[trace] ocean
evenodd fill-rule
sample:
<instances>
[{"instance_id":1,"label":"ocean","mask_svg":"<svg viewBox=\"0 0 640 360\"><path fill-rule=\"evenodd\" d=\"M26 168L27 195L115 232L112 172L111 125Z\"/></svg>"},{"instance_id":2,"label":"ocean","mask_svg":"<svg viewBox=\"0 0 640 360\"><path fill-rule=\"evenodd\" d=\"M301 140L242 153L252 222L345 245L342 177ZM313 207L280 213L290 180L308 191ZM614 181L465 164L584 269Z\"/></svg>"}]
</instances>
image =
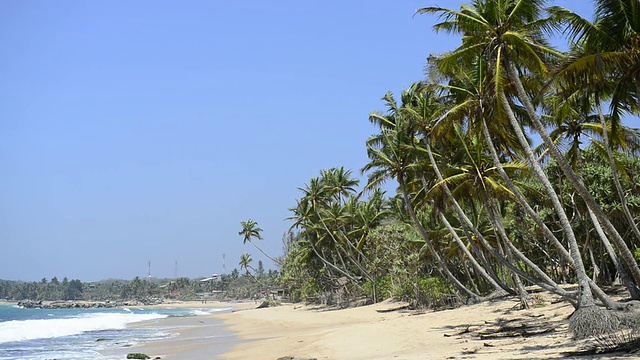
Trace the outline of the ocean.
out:
<instances>
[{"instance_id":1,"label":"ocean","mask_svg":"<svg viewBox=\"0 0 640 360\"><path fill-rule=\"evenodd\" d=\"M173 336L168 327L162 327L162 321L157 321L149 326L137 326L133 324L171 317L185 317L205 315L221 311L230 311L229 308L188 309L184 308L171 309L151 308L71 309L26 309L8 304L0 304L0 360L78 360L94 359L109 360L122 359L122 356L114 357L114 349L124 349L152 341L167 339Z\"/></svg>"}]
</instances>

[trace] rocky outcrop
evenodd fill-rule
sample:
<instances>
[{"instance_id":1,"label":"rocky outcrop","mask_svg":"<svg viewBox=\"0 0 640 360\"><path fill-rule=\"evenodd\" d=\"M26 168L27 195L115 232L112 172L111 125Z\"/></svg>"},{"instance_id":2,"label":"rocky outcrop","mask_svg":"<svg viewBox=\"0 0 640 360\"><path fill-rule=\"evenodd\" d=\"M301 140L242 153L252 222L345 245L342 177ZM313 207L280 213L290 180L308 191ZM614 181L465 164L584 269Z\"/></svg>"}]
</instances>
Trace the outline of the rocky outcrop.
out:
<instances>
[{"instance_id":1,"label":"rocky outcrop","mask_svg":"<svg viewBox=\"0 0 640 360\"><path fill-rule=\"evenodd\" d=\"M44 301L24 300L17 303L19 307L34 309L40 308L43 309L58 309L81 308L105 308L126 307L130 307L154 305L163 303L162 299L153 298L153 299L136 300L96 301Z\"/></svg>"}]
</instances>

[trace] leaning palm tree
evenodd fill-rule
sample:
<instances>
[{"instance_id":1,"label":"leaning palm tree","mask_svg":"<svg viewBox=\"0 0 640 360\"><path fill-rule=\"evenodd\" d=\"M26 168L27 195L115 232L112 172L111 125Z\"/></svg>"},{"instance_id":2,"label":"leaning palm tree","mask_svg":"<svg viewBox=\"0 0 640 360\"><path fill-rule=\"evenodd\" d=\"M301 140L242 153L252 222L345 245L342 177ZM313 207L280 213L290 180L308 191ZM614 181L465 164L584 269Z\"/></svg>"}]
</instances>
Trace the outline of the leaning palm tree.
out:
<instances>
[{"instance_id":1,"label":"leaning palm tree","mask_svg":"<svg viewBox=\"0 0 640 360\"><path fill-rule=\"evenodd\" d=\"M396 179L404 201L405 208L421 236L425 241L425 245L437 261L444 276L463 293L475 302L482 298L469 289L456 278L436 248L430 236L422 225L413 207L412 200L408 189L407 182L409 175L418 165L415 160L414 136L413 132L405 123L401 110L390 91L383 98L388 106L388 114L374 112L370 114L370 121L380 126L380 134L370 137L367 141L367 151L370 161L362 168L361 172L371 171L366 189L375 188L389 179Z\"/></svg>"},{"instance_id":2,"label":"leaning palm tree","mask_svg":"<svg viewBox=\"0 0 640 360\"><path fill-rule=\"evenodd\" d=\"M253 274L248 270L250 270L254 272L258 272L256 270L251 264L253 261L251 254L247 253L242 253L240 259L239 264L242 271L244 269L246 273L247 274L257 282L258 284L263 285L261 281Z\"/></svg>"},{"instance_id":3,"label":"leaning palm tree","mask_svg":"<svg viewBox=\"0 0 640 360\"><path fill-rule=\"evenodd\" d=\"M241 254L241 255L239 263L241 270L245 270L245 271L249 272L249 269L253 270L253 266L252 268L251 264L253 261L251 254L245 253Z\"/></svg>"},{"instance_id":4,"label":"leaning palm tree","mask_svg":"<svg viewBox=\"0 0 640 360\"><path fill-rule=\"evenodd\" d=\"M569 93L564 92L546 99L547 107L551 107L551 114L550 121L556 125L550 134L559 147L566 149L566 157L577 174L582 177L582 144L587 143L598 149L608 147L597 138L607 139L606 124L598 120L602 114L593 115L593 97L581 90L576 90ZM627 273L602 228L593 211L587 207L587 211L596 231L616 268L623 282L627 287L633 298L640 298L639 290ZM617 167L612 156L608 156L612 166L611 171L617 175ZM623 133L632 134L632 130L621 125L618 129ZM613 176L616 189L622 189L617 176ZM622 207L628 211L624 214L630 214L622 198ZM599 107L597 99L595 107Z\"/></svg>"},{"instance_id":5,"label":"leaning palm tree","mask_svg":"<svg viewBox=\"0 0 640 360\"><path fill-rule=\"evenodd\" d=\"M261 232L263 231L256 222L251 219L246 220L248 221L241 221L242 230L237 233L243 236L243 244L249 242L261 252L261 253L274 262L279 265L283 265L282 264L281 260L271 257L252 241L253 237L259 240L262 240Z\"/></svg>"},{"instance_id":6,"label":"leaning palm tree","mask_svg":"<svg viewBox=\"0 0 640 360\"><path fill-rule=\"evenodd\" d=\"M462 44L452 52L434 58L433 62L445 73L451 73L453 68L462 64L471 64L479 58L486 59L492 73L491 79L498 102L503 109L520 145L525 152L530 166L543 185L559 218L564 232L569 242L569 249L580 287L579 307L593 305L594 301L578 244L569 219L558 196L531 149L521 124L513 111L507 90L509 82L515 87L518 98L523 104L536 129L546 143L551 141L518 74L545 76L548 72L548 65L551 59L558 57L560 53L549 47L543 35L545 28L551 25L550 21L541 17L545 4L545 0L475 0L469 5L462 5L460 11L437 7L420 8L417 13L439 14L443 21L433 26L436 31L444 31L463 34ZM555 146L552 156L564 159Z\"/></svg>"},{"instance_id":7,"label":"leaning palm tree","mask_svg":"<svg viewBox=\"0 0 640 360\"><path fill-rule=\"evenodd\" d=\"M429 191L426 185L425 173L433 174L437 181L441 182L442 178L432 148L433 139L438 138L437 143L447 151L453 153L460 143L445 141L448 133L453 133L453 127L440 126L438 130L446 129L435 134L434 123L438 122L444 109L440 95L435 90L434 86L419 81L410 86L408 90L402 93L402 102L395 111L406 119L406 127L412 131L423 136L424 145L417 143L412 145L422 153L426 152L429 166L425 164L427 170L431 165L432 171L422 171L421 175L424 191ZM473 249L484 263L485 269L477 262L471 252L466 251L466 247L460 247L470 261L474 269L492 286L495 291L494 295L500 295L512 291L495 276L483 255L474 244L473 237L482 238L482 235L475 226L468 218L445 183L442 187L460 220ZM454 239L459 240L456 236L452 233Z\"/></svg>"},{"instance_id":8,"label":"leaning palm tree","mask_svg":"<svg viewBox=\"0 0 640 360\"><path fill-rule=\"evenodd\" d=\"M614 146L624 147L628 144L622 135L621 113L625 111L637 112L640 99L640 42L640 5L635 0L609 1L597 0L596 5L596 20L591 22L564 8L554 6L550 9L553 14L566 22L567 26L565 30L576 42L566 60L556 69L556 79L561 86L591 94L602 126L606 131L602 132L602 138L612 169L612 177L626 218L636 238L640 240L640 231L628 208L625 193L621 186L613 155ZM611 115L607 122L602 110L602 101L610 99Z\"/></svg>"}]
</instances>

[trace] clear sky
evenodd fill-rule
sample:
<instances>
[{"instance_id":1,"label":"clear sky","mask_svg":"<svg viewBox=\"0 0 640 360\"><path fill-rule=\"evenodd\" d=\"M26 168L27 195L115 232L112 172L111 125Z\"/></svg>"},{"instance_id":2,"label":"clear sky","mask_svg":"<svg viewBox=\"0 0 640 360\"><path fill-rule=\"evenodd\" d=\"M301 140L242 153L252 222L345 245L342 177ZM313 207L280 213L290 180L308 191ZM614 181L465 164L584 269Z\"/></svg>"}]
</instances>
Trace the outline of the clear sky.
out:
<instances>
[{"instance_id":1,"label":"clear sky","mask_svg":"<svg viewBox=\"0 0 640 360\"><path fill-rule=\"evenodd\" d=\"M153 277L174 277L176 260L179 276L198 277L221 272L225 253L227 273L237 266L241 252L247 252L270 268L276 267L239 236L240 222L252 217L264 231L260 245L274 257L282 253L282 237L291 224L286 220L302 186L323 169L342 165L357 174L367 160L364 142L376 129L367 121L370 111L384 108L380 99L387 90L398 92L421 78L428 53L450 50L459 44L459 38L431 32L435 17L413 15L417 8L436 4L457 9L461 1L324 0L310 1L29 1L7 0L0 2L0 279L27 280L68 276L86 281L147 275L147 263L151 261ZM590 2L558 0L559 5L590 14Z\"/></svg>"}]
</instances>

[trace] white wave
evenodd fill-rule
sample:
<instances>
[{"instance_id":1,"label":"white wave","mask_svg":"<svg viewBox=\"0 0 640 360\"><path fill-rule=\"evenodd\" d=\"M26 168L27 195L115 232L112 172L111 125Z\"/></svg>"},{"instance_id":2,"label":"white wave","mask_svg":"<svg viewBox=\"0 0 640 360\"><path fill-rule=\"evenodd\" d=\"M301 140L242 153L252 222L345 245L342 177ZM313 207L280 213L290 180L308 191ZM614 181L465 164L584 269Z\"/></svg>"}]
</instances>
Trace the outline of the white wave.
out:
<instances>
[{"instance_id":1,"label":"white wave","mask_svg":"<svg viewBox=\"0 0 640 360\"><path fill-rule=\"evenodd\" d=\"M226 308L208 308L192 309L191 312L192 315L200 316L203 315L211 315L212 313L232 310L234 308L228 307Z\"/></svg>"},{"instance_id":2,"label":"white wave","mask_svg":"<svg viewBox=\"0 0 640 360\"><path fill-rule=\"evenodd\" d=\"M192 311L192 314L197 316L204 315L208 315L212 313L208 311L199 310L197 309Z\"/></svg>"},{"instance_id":3,"label":"white wave","mask_svg":"<svg viewBox=\"0 0 640 360\"><path fill-rule=\"evenodd\" d=\"M91 313L84 316L71 318L55 319L27 320L0 322L0 343L67 336L90 331L123 329L131 323L168 317L161 314L101 313Z\"/></svg>"},{"instance_id":4,"label":"white wave","mask_svg":"<svg viewBox=\"0 0 640 360\"><path fill-rule=\"evenodd\" d=\"M212 312L216 312L229 311L234 309L231 307L226 307L224 308L213 308L208 311Z\"/></svg>"}]
</instances>

